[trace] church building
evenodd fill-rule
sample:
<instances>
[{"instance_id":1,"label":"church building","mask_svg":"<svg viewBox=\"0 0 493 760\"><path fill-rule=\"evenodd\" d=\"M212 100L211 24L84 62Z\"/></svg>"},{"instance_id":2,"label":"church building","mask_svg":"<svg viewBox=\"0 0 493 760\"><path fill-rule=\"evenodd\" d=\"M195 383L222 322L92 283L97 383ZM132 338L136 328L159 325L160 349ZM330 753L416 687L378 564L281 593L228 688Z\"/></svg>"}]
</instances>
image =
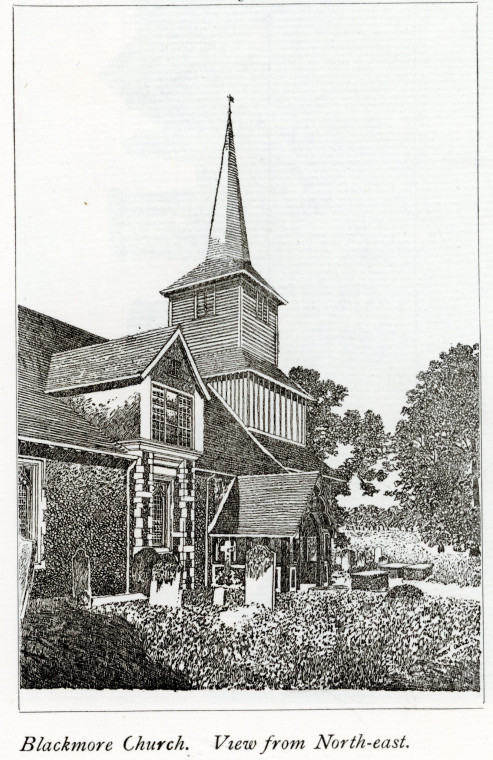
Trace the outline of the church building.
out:
<instances>
[{"instance_id":1,"label":"church building","mask_svg":"<svg viewBox=\"0 0 493 760\"><path fill-rule=\"evenodd\" d=\"M307 406L314 400L279 368L279 308L287 302L254 268L250 255L236 159L230 102L206 254L196 267L160 292L167 300L167 326L109 341L25 308L19 310L19 521L21 537L33 545L34 593L57 596L72 592L74 555L82 551L91 569L91 594L98 595L132 592L133 566L143 548L152 548L157 555L171 552L179 557L185 589L218 584L226 562L242 578L247 548L260 541L276 551L279 591L295 590L304 584L328 584L330 576L334 499L345 483L306 447Z\"/></svg>"}]
</instances>

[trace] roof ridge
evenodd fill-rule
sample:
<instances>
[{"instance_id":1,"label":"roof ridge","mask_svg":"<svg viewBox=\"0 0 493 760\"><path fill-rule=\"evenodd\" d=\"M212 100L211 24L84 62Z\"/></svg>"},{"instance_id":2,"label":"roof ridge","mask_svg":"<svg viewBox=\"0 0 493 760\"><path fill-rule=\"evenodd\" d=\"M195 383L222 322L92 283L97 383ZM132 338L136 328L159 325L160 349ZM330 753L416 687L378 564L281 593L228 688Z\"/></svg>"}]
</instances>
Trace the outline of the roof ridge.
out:
<instances>
[{"instance_id":1,"label":"roof ridge","mask_svg":"<svg viewBox=\"0 0 493 760\"><path fill-rule=\"evenodd\" d=\"M86 329L73 324L62 320L45 313L20 304L17 304L18 311L28 312L37 316L43 317L51 321L73 329L86 334L91 337L96 338L102 343L110 340L94 333Z\"/></svg>"},{"instance_id":2,"label":"roof ridge","mask_svg":"<svg viewBox=\"0 0 493 760\"><path fill-rule=\"evenodd\" d=\"M123 341L132 338L148 335L153 332L156 333L168 331L172 334L178 329L178 326L172 327L154 328L144 331L119 337L119 338L106 339L100 343L92 344L60 352L56 352L52 354L52 357L56 356L60 356L65 354L91 350L104 345L104 346L113 345L119 341Z\"/></svg>"}]
</instances>

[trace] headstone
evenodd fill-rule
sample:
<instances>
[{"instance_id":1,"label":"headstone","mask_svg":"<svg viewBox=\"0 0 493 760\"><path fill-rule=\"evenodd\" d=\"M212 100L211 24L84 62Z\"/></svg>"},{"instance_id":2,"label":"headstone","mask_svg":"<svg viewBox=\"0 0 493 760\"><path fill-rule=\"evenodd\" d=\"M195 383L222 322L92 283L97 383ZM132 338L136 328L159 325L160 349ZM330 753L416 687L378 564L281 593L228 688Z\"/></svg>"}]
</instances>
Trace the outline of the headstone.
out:
<instances>
[{"instance_id":1,"label":"headstone","mask_svg":"<svg viewBox=\"0 0 493 760\"><path fill-rule=\"evenodd\" d=\"M88 606L91 600L90 569L90 561L85 551L80 547L74 555L72 559L72 588L73 596L77 603Z\"/></svg>"},{"instance_id":2,"label":"headstone","mask_svg":"<svg viewBox=\"0 0 493 760\"><path fill-rule=\"evenodd\" d=\"M383 551L381 546L376 546L374 552L374 561L377 565L381 560L383 555Z\"/></svg>"},{"instance_id":3,"label":"headstone","mask_svg":"<svg viewBox=\"0 0 493 760\"><path fill-rule=\"evenodd\" d=\"M164 555L152 566L152 573L149 596L149 605L153 606L180 607L182 594L181 587L181 567L178 558L173 555Z\"/></svg>"},{"instance_id":4,"label":"headstone","mask_svg":"<svg viewBox=\"0 0 493 760\"><path fill-rule=\"evenodd\" d=\"M213 604L217 606L224 606L225 598L225 587L215 587L213 593Z\"/></svg>"},{"instance_id":5,"label":"headstone","mask_svg":"<svg viewBox=\"0 0 493 760\"><path fill-rule=\"evenodd\" d=\"M341 569L344 571L349 571L351 564L350 559L350 555L349 551L347 551L342 554L341 561Z\"/></svg>"},{"instance_id":6,"label":"headstone","mask_svg":"<svg viewBox=\"0 0 493 760\"><path fill-rule=\"evenodd\" d=\"M150 547L144 547L134 556L132 564L132 591L138 593L142 593L147 597L149 597L152 574L152 568L159 560L160 556L156 550Z\"/></svg>"},{"instance_id":7,"label":"headstone","mask_svg":"<svg viewBox=\"0 0 493 760\"><path fill-rule=\"evenodd\" d=\"M262 545L255 545L246 553L245 576L245 604L250 604L255 603L264 605L267 608L273 610L275 602L275 576L276 556L274 552Z\"/></svg>"}]
</instances>

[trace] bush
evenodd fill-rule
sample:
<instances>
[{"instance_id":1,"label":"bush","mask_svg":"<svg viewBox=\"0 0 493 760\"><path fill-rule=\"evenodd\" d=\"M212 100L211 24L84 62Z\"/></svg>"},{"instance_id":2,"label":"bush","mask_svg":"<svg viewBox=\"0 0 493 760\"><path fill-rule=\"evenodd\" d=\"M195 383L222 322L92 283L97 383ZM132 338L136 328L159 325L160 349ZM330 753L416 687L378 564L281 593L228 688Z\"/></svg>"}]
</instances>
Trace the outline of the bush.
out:
<instances>
[{"instance_id":1,"label":"bush","mask_svg":"<svg viewBox=\"0 0 493 760\"><path fill-rule=\"evenodd\" d=\"M479 666L480 606L478 602L423 596L409 604L409 599L389 598L365 592L356 592L342 596L305 592L287 593L280 596L273 612L257 607L231 628L223 624L218 608L210 606L206 596L195 593L187 596L181 609L150 608L147 602L131 602L109 605L100 609L123 617L141 632L147 654L154 661L183 675L195 689L235 688L240 689L442 689L459 690L479 688Z\"/></svg>"},{"instance_id":2,"label":"bush","mask_svg":"<svg viewBox=\"0 0 493 760\"><path fill-rule=\"evenodd\" d=\"M428 580L445 584L457 583L460 587L471 586L479 587L481 583L481 560L477 557L468 557L463 555L451 554L441 554L432 561L434 565L432 574Z\"/></svg>"},{"instance_id":3,"label":"bush","mask_svg":"<svg viewBox=\"0 0 493 760\"><path fill-rule=\"evenodd\" d=\"M413 602L424 596L423 591L418 587L407 584L400 585L397 585L390 589L386 597L393 600L396 599L404 602L408 601Z\"/></svg>"}]
</instances>

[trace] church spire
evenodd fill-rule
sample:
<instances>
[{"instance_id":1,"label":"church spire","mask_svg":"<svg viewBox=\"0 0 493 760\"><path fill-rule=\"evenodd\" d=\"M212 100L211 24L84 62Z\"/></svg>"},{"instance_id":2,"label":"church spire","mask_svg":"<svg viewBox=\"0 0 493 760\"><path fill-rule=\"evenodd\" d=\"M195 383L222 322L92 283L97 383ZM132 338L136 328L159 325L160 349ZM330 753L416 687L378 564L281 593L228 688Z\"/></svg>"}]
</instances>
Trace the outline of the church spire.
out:
<instances>
[{"instance_id":1,"label":"church spire","mask_svg":"<svg viewBox=\"0 0 493 760\"><path fill-rule=\"evenodd\" d=\"M235 259L245 262L250 262L250 258L241 195L235 151L231 112L231 103L235 101L232 96L228 95L229 103L225 138L211 222L206 260L221 258Z\"/></svg>"}]
</instances>

